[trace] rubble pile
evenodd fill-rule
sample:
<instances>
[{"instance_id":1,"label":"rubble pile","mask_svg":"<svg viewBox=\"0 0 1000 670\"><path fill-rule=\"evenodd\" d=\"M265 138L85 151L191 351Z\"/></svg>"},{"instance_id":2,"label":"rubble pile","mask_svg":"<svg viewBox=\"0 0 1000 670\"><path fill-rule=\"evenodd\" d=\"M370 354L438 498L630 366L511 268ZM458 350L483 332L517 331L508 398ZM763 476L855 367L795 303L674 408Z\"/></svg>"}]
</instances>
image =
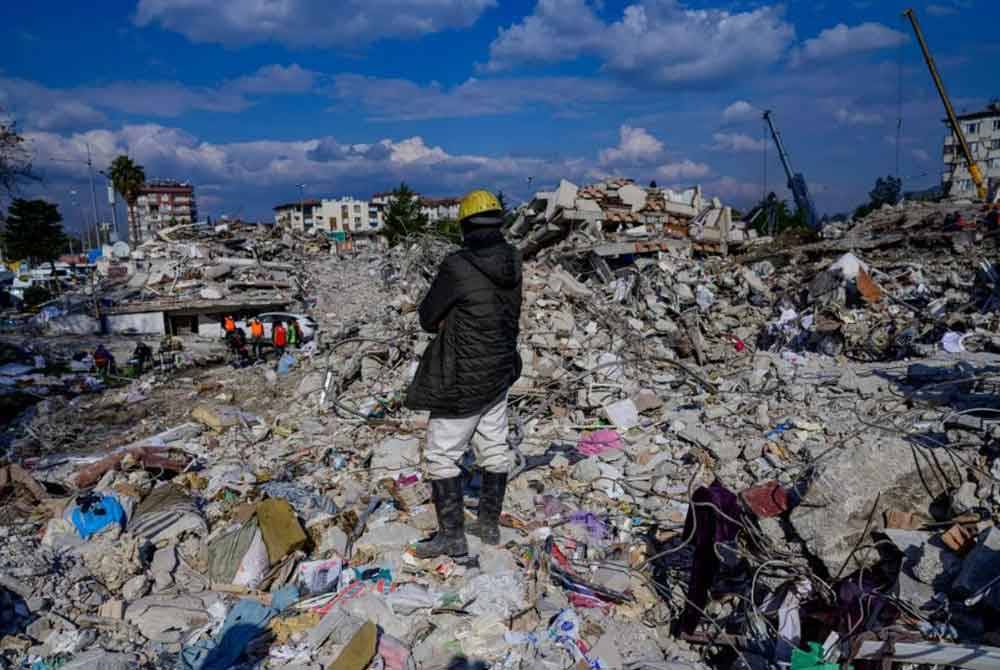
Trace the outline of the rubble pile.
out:
<instances>
[{"instance_id":1,"label":"rubble pile","mask_svg":"<svg viewBox=\"0 0 1000 670\"><path fill-rule=\"evenodd\" d=\"M157 238L146 241L130 253L125 285L116 292L104 292L105 299L117 304L139 301L166 300L199 300L210 301L237 299L243 302L278 302L298 288L294 262L306 244L317 248L330 246L318 237L297 239L289 233L278 235L274 231L257 226L231 223L208 228L200 224L180 225L158 231Z\"/></svg>"},{"instance_id":2,"label":"rubble pile","mask_svg":"<svg viewBox=\"0 0 1000 670\"><path fill-rule=\"evenodd\" d=\"M617 178L580 188L563 179L555 191L536 193L533 199L520 208L516 219L510 227L510 233L528 258L544 247L573 234L584 238L594 245L604 242L641 243L662 239L681 240L701 250L711 249L725 254L730 247L739 248L762 241L745 222L733 219L732 209L723 205L718 198L705 199L699 185L680 191L652 186L644 188L629 179Z\"/></svg>"},{"instance_id":3,"label":"rubble pile","mask_svg":"<svg viewBox=\"0 0 1000 670\"><path fill-rule=\"evenodd\" d=\"M419 330L416 307L451 245L430 235L411 239L384 253L340 258L281 243L269 262L288 263L321 335L281 359L240 369L207 360L181 369L159 370L98 394L35 406L40 420L26 422L0 473L0 659L36 668L585 668L810 667L874 659L980 668L997 655L998 510L996 311L995 237L982 213L944 204L904 203L828 232L830 238L803 244L758 243L719 205L702 201L698 189L680 194L613 180L579 190L567 182L521 212L511 232L526 251L520 348L525 370L509 395L515 468L503 510L500 548L486 547L469 534L469 558L418 560L407 548L436 527L420 462L427 417L400 404L430 335ZM177 267L199 264L177 256L175 238L144 249ZM466 506L471 519L478 503L479 477L467 462ZM259 262L244 270L263 283L280 278ZM74 426L71 438L44 426Z\"/></svg>"}]
</instances>

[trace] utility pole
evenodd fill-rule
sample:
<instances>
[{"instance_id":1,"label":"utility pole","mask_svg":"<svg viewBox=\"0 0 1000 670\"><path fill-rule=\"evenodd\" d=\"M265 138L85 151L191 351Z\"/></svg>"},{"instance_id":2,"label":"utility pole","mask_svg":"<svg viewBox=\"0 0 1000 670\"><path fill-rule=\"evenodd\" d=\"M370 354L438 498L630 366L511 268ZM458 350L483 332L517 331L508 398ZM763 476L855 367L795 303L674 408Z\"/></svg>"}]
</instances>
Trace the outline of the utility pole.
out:
<instances>
[{"instance_id":1,"label":"utility pole","mask_svg":"<svg viewBox=\"0 0 1000 670\"><path fill-rule=\"evenodd\" d=\"M121 239L117 216L116 193L113 182L105 170L100 170L99 173L104 176L107 182L108 203L111 210L112 222L112 226L117 238Z\"/></svg>"},{"instance_id":2,"label":"utility pole","mask_svg":"<svg viewBox=\"0 0 1000 670\"><path fill-rule=\"evenodd\" d=\"M304 190L307 185L303 183L297 185L300 191L300 214L302 218L303 230L305 229L304 201Z\"/></svg>"},{"instance_id":3,"label":"utility pole","mask_svg":"<svg viewBox=\"0 0 1000 670\"><path fill-rule=\"evenodd\" d=\"M100 244L99 234L97 228L99 224L99 218L94 178L93 166L90 147L89 143L86 144L87 152L87 161L92 201L95 231L95 236L98 237L96 246L99 248Z\"/></svg>"}]
</instances>

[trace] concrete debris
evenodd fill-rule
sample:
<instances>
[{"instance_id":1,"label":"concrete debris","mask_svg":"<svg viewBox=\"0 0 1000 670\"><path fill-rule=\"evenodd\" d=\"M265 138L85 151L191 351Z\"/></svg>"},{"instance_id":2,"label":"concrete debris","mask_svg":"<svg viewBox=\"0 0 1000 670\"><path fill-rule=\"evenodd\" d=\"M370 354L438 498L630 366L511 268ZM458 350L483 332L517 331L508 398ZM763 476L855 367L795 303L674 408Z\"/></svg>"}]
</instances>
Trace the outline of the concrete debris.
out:
<instances>
[{"instance_id":1,"label":"concrete debris","mask_svg":"<svg viewBox=\"0 0 1000 670\"><path fill-rule=\"evenodd\" d=\"M437 527L421 453L429 416L402 408L402 399L431 336L420 331L416 307L451 243L432 235L414 236L383 252L339 256L325 239L239 226L173 228L136 248L112 249L98 265L104 336L91 329L93 300L72 289L25 333L3 335L0 382L6 418L0 474L0 667L203 668L214 653L235 668L631 668L774 667L847 630L866 632L829 640L825 662L849 663L878 643L903 658L902 645L930 639L937 647L914 647L930 662L959 664L958 651L1000 638L995 615L1000 609L999 460L1000 276L992 263L998 238L986 228L958 232L952 222L986 220L975 208L951 203L900 203L853 222L828 225L819 239L766 239L698 187L675 190L614 179L583 187L564 181L519 208L507 232L526 254L520 347L524 369L510 396L512 472L503 509L500 547L487 547L470 532L468 557L418 560L408 546ZM276 324L297 321L302 332L281 369L270 339ZM482 479L466 469L467 518L475 518ZM122 508L122 523L99 524L93 511L109 498ZM226 315L247 339L245 348L222 337ZM99 344L115 358L116 368L97 370ZM253 342L249 318L260 315L265 336ZM139 365L140 341L153 352Z\"/></svg>"}]
</instances>

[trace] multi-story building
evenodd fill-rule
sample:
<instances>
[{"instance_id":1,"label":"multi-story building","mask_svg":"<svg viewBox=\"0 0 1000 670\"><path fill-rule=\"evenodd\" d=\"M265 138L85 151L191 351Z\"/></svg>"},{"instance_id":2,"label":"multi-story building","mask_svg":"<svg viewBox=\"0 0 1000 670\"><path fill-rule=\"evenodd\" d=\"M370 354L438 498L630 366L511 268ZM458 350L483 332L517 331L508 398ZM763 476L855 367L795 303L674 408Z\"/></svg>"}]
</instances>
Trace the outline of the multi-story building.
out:
<instances>
[{"instance_id":1,"label":"multi-story building","mask_svg":"<svg viewBox=\"0 0 1000 670\"><path fill-rule=\"evenodd\" d=\"M196 222L197 218L197 209L193 184L169 180L154 180L146 183L141 191L134 208L129 211L129 227L131 238L134 244L140 243L150 238L157 230L173 225Z\"/></svg>"},{"instance_id":2,"label":"multi-story building","mask_svg":"<svg viewBox=\"0 0 1000 670\"><path fill-rule=\"evenodd\" d=\"M420 210L427 218L430 223L436 223L443 220L457 219L460 202L460 198L432 198L424 197L417 193L413 193L420 203ZM380 192L372 196L371 203L381 211L386 211L391 204L394 197L392 192Z\"/></svg>"},{"instance_id":3,"label":"multi-story building","mask_svg":"<svg viewBox=\"0 0 1000 670\"><path fill-rule=\"evenodd\" d=\"M430 223L436 223L443 220L454 220L458 218L460 199L456 198L432 198L420 197L421 212L426 215Z\"/></svg>"},{"instance_id":4,"label":"multi-story building","mask_svg":"<svg viewBox=\"0 0 1000 670\"><path fill-rule=\"evenodd\" d=\"M329 233L339 232L364 235L376 232L383 227L384 221L382 209L373 203L351 197L342 197L338 199L312 199L282 204L275 207L275 221L276 225L299 231L307 232L314 229Z\"/></svg>"},{"instance_id":5,"label":"multi-story building","mask_svg":"<svg viewBox=\"0 0 1000 670\"><path fill-rule=\"evenodd\" d=\"M300 201L281 204L274 207L276 225L298 231L308 231L316 227L319 222L323 220L322 213L322 201L315 199L305 199Z\"/></svg>"},{"instance_id":6,"label":"multi-story building","mask_svg":"<svg viewBox=\"0 0 1000 670\"><path fill-rule=\"evenodd\" d=\"M982 111L959 115L958 119L973 157L991 188L995 188L1000 182L1000 101L994 101ZM943 158L945 169L942 175L942 181L951 196L972 198L976 196L976 188L972 180L958 142L953 132L949 132L944 139Z\"/></svg>"}]
</instances>

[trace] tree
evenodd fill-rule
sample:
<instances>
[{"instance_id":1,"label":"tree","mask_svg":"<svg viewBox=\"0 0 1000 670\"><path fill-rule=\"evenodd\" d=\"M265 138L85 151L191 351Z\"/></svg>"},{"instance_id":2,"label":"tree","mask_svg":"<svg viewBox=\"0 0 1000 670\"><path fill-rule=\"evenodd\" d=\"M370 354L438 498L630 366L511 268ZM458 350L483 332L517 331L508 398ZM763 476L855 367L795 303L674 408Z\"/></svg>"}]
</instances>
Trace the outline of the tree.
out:
<instances>
[{"instance_id":1,"label":"tree","mask_svg":"<svg viewBox=\"0 0 1000 670\"><path fill-rule=\"evenodd\" d=\"M0 109L0 190L12 196L18 182L27 179L34 177L32 173L30 155L25 145L25 139L19 134L15 121L4 119L2 109Z\"/></svg>"},{"instance_id":2,"label":"tree","mask_svg":"<svg viewBox=\"0 0 1000 670\"><path fill-rule=\"evenodd\" d=\"M890 175L883 178L878 178L874 188L869 194L871 204L876 208L880 207L885 204L895 205L899 200L902 185L900 177L894 177Z\"/></svg>"},{"instance_id":3,"label":"tree","mask_svg":"<svg viewBox=\"0 0 1000 670\"><path fill-rule=\"evenodd\" d=\"M808 230L806 225L804 212L798 211L792 212L786 200L779 200L773 191L750 212L754 212L758 207L763 209L751 225L762 237L772 233L769 229L772 218L774 226L773 235L779 235L786 232L799 230L803 231Z\"/></svg>"},{"instance_id":4,"label":"tree","mask_svg":"<svg viewBox=\"0 0 1000 670\"><path fill-rule=\"evenodd\" d=\"M385 217L384 229L389 245L393 246L406 236L422 232L428 228L428 218L421 210L419 199L416 195L404 182L390 194L390 205Z\"/></svg>"},{"instance_id":5,"label":"tree","mask_svg":"<svg viewBox=\"0 0 1000 670\"><path fill-rule=\"evenodd\" d=\"M109 168L108 172L111 177L112 183L116 191L121 194L129 210L129 219L131 227L130 238L133 243L139 242L139 232L138 223L135 211L135 206L145 182L145 175L144 168L125 155L120 155L114 159Z\"/></svg>"},{"instance_id":6,"label":"tree","mask_svg":"<svg viewBox=\"0 0 1000 670\"><path fill-rule=\"evenodd\" d=\"M66 246L66 237L61 224L62 218L56 206L43 200L26 200L18 198L13 200L7 214L6 225L2 235L7 257L18 260L28 259L38 262L49 262L54 272L54 260L62 253Z\"/></svg>"},{"instance_id":7,"label":"tree","mask_svg":"<svg viewBox=\"0 0 1000 670\"><path fill-rule=\"evenodd\" d=\"M902 183L900 178L895 177L891 176L881 177L877 178L874 187L869 193L869 203L859 206L854 213L854 219L861 218L886 204L895 205L900 199Z\"/></svg>"}]
</instances>

